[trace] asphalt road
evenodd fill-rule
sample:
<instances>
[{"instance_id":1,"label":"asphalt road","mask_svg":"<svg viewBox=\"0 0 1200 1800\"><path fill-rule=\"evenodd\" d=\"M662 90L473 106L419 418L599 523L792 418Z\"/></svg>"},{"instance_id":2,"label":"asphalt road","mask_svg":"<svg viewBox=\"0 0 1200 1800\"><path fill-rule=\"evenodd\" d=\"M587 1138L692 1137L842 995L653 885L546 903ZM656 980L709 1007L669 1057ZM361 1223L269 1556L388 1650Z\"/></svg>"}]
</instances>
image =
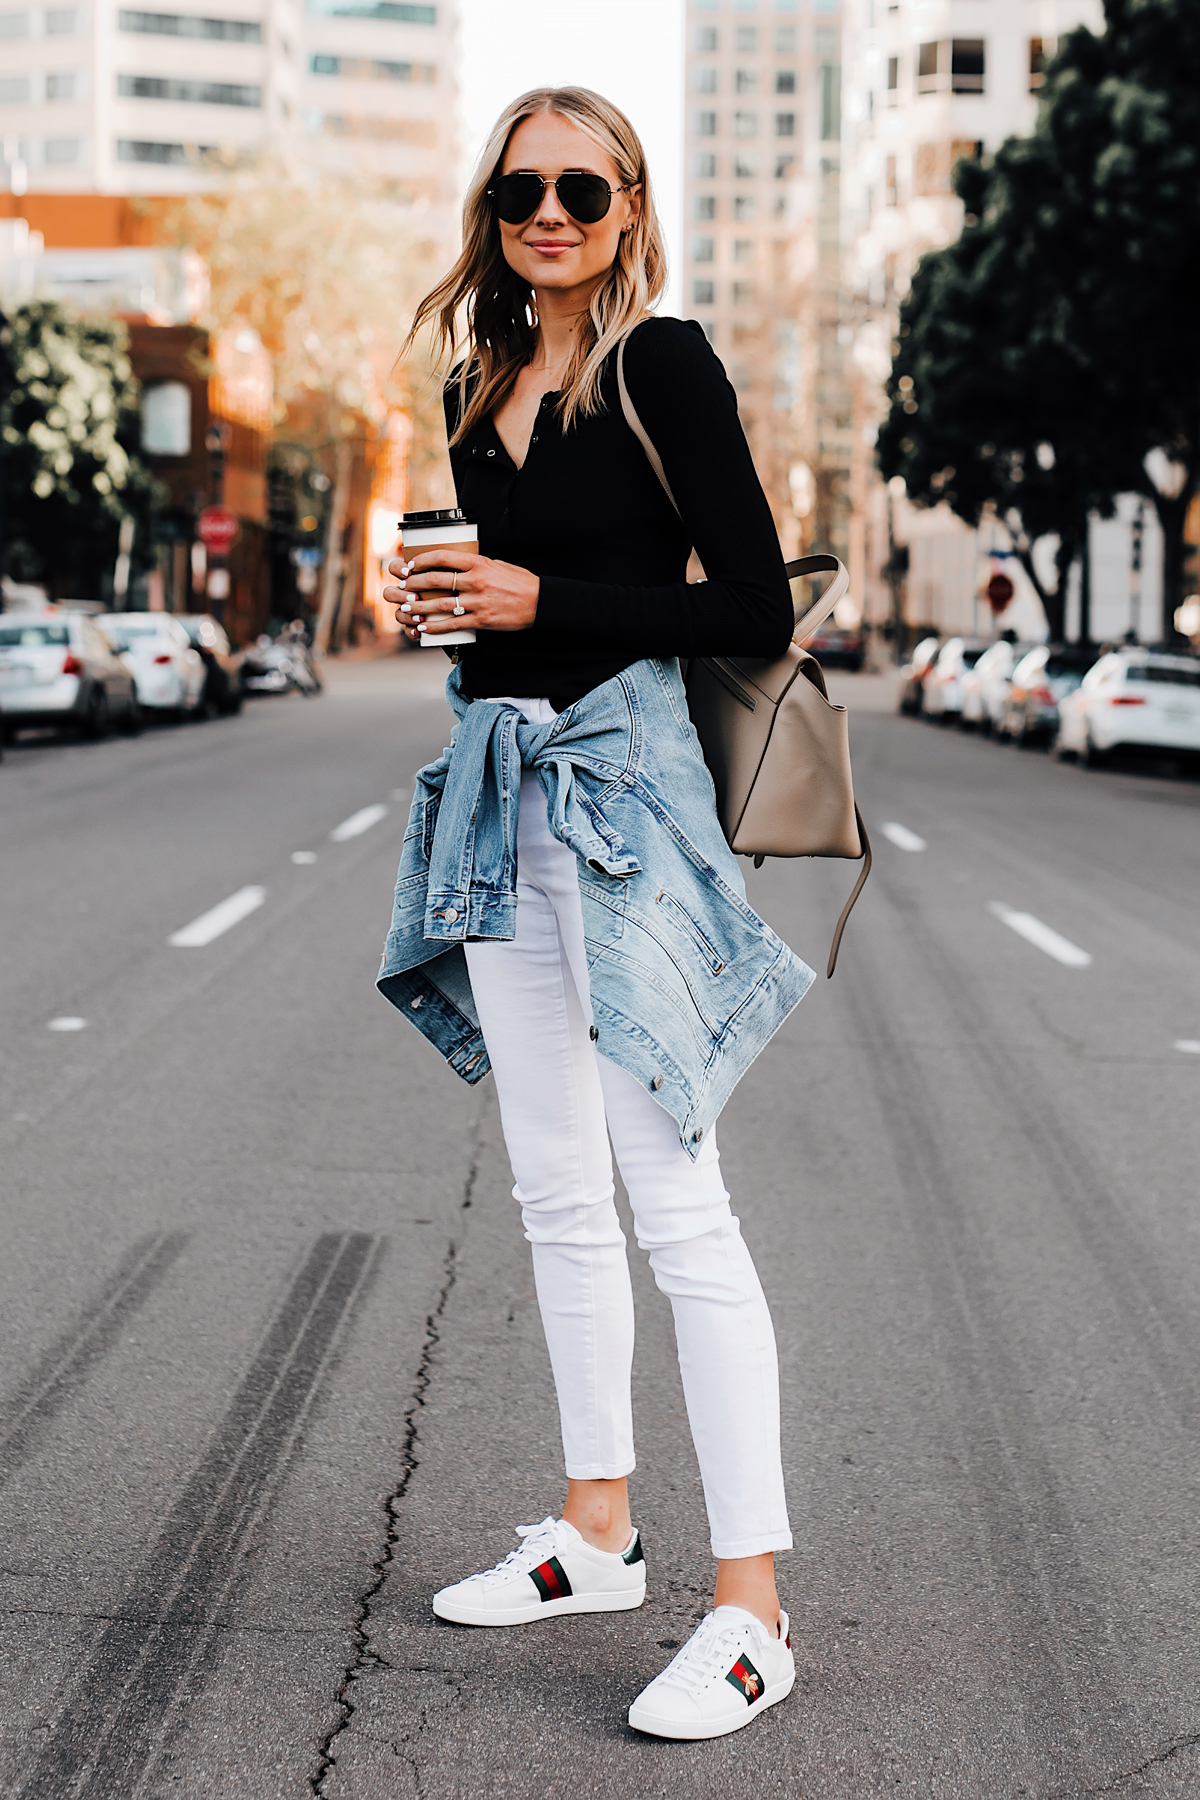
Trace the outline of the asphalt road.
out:
<instances>
[{"instance_id":1,"label":"asphalt road","mask_svg":"<svg viewBox=\"0 0 1200 1800\"><path fill-rule=\"evenodd\" d=\"M666 1309L634 1254L639 1327L635 1512L647 1545L651 1597L640 1612L488 1634L435 1623L430 1592L511 1548L511 1527L560 1505L558 1428L528 1265L488 1085L468 1091L373 990L413 768L445 741L433 652L335 671L325 698L259 702L239 718L92 745L18 747L0 766L0 1073L0 1567L0 1791L16 1800L540 1796L1190 1796L1200 1791L1197 1504L1200 1000L1200 783L1163 774L1079 770L893 717L879 681L846 677L857 784L878 857L831 983L821 979L734 1097L721 1124L726 1176L773 1304L784 1374L785 1457L797 1550L780 1564L800 1673L793 1699L747 1731L712 1745L658 1744L627 1732L626 1706L704 1611L711 1564ZM748 877L752 899L806 959L821 968L850 867L773 864ZM170 936L235 894L246 915L205 944L171 945Z\"/></svg>"}]
</instances>

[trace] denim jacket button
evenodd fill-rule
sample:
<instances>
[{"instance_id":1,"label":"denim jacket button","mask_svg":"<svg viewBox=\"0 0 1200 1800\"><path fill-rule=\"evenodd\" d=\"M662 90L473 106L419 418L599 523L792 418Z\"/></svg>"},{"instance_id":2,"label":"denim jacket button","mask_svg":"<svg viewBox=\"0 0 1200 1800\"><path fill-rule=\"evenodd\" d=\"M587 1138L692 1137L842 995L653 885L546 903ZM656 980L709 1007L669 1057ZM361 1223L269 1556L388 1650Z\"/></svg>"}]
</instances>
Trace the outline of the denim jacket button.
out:
<instances>
[{"instance_id":1,"label":"denim jacket button","mask_svg":"<svg viewBox=\"0 0 1200 1800\"><path fill-rule=\"evenodd\" d=\"M663 1085L663 1077L660 1075L656 1075L651 1082L651 1086L654 1091L660 1090Z\"/></svg>"},{"instance_id":2,"label":"denim jacket button","mask_svg":"<svg viewBox=\"0 0 1200 1800\"><path fill-rule=\"evenodd\" d=\"M692 1140L694 1143L698 1143L702 1141L704 1133L701 1129L696 1129L692 1135Z\"/></svg>"},{"instance_id":3,"label":"denim jacket button","mask_svg":"<svg viewBox=\"0 0 1200 1800\"><path fill-rule=\"evenodd\" d=\"M451 907L445 911L444 916L448 923L452 923L456 922L460 916L457 908Z\"/></svg>"}]
</instances>

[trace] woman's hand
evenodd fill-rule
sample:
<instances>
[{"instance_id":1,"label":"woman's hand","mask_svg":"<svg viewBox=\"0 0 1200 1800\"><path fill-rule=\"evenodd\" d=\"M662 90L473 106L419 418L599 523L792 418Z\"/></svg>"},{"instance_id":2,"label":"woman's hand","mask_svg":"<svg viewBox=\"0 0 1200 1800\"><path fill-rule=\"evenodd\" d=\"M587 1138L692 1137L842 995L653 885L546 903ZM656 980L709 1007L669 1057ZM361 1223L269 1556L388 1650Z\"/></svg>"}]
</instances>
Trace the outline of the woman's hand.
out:
<instances>
[{"instance_id":1,"label":"woman's hand","mask_svg":"<svg viewBox=\"0 0 1200 1800\"><path fill-rule=\"evenodd\" d=\"M530 628L536 616L540 584L538 576L518 566L475 554L434 549L407 560L398 558L388 563L388 573L399 578L398 585L383 588L383 599L397 608L397 617L409 639L432 639L446 631L466 628L499 631L518 631Z\"/></svg>"}]
</instances>

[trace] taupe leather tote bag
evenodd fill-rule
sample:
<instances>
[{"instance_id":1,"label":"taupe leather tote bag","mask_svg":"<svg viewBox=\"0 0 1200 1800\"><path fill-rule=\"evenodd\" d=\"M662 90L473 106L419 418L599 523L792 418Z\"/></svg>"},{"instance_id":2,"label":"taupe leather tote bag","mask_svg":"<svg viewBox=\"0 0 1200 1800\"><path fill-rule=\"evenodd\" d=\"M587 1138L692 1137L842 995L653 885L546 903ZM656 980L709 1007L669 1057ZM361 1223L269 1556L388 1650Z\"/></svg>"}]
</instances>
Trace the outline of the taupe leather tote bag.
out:
<instances>
[{"instance_id":1,"label":"taupe leather tote bag","mask_svg":"<svg viewBox=\"0 0 1200 1800\"><path fill-rule=\"evenodd\" d=\"M829 702L820 664L801 646L831 613L848 586L848 572L836 557L819 554L786 564L794 599L800 602L804 577L825 571L835 575L818 602L803 614L787 652L778 660L720 657L692 658L687 669L688 708L716 788L718 814L731 849L754 858L814 856L861 860L863 866L835 928L826 974L833 975L845 924L871 870L872 850L854 798L849 751L847 708ZM617 372L622 410L675 510L679 511L657 453L636 412L623 379L624 340L618 349Z\"/></svg>"}]
</instances>

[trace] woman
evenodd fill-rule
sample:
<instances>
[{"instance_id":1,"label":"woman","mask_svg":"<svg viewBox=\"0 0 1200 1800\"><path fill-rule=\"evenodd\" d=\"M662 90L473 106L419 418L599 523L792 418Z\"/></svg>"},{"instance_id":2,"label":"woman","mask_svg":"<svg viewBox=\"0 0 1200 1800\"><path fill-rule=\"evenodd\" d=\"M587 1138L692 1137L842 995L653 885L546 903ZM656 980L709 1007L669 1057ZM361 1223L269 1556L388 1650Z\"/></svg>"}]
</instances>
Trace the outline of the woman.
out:
<instances>
[{"instance_id":1,"label":"woman","mask_svg":"<svg viewBox=\"0 0 1200 1800\"><path fill-rule=\"evenodd\" d=\"M434 1612L462 1624L499 1625L641 1605L647 1570L629 1509L633 1311L625 1248L614 1205L610 1134L644 1250L673 1307L683 1381L718 1564L713 1610L664 1672L632 1704L630 1724L663 1737L707 1738L740 1728L791 1691L795 1669L773 1576L773 1553L791 1547L780 1462L776 1349L766 1301L721 1180L714 1122L725 1096L813 977L746 905L739 870L721 834L674 659L699 654L782 655L795 619L774 525L737 419L735 398L699 327L648 316L665 283L664 252L638 137L619 110L586 89L528 93L500 117L466 199L462 258L418 310L414 332L432 320L448 343L465 308L468 352L445 388L446 415L459 505L479 529L480 555L437 552L391 563L388 595L413 640L468 626L477 631L447 686L460 721L450 750L419 777L380 986L471 1081L493 1067L559 1400L568 1489L562 1516L521 1530L522 1544L494 1568L439 1592ZM615 363L620 345L627 388L666 468L678 515L621 412ZM708 574L702 585L685 580L693 544Z\"/></svg>"}]
</instances>

